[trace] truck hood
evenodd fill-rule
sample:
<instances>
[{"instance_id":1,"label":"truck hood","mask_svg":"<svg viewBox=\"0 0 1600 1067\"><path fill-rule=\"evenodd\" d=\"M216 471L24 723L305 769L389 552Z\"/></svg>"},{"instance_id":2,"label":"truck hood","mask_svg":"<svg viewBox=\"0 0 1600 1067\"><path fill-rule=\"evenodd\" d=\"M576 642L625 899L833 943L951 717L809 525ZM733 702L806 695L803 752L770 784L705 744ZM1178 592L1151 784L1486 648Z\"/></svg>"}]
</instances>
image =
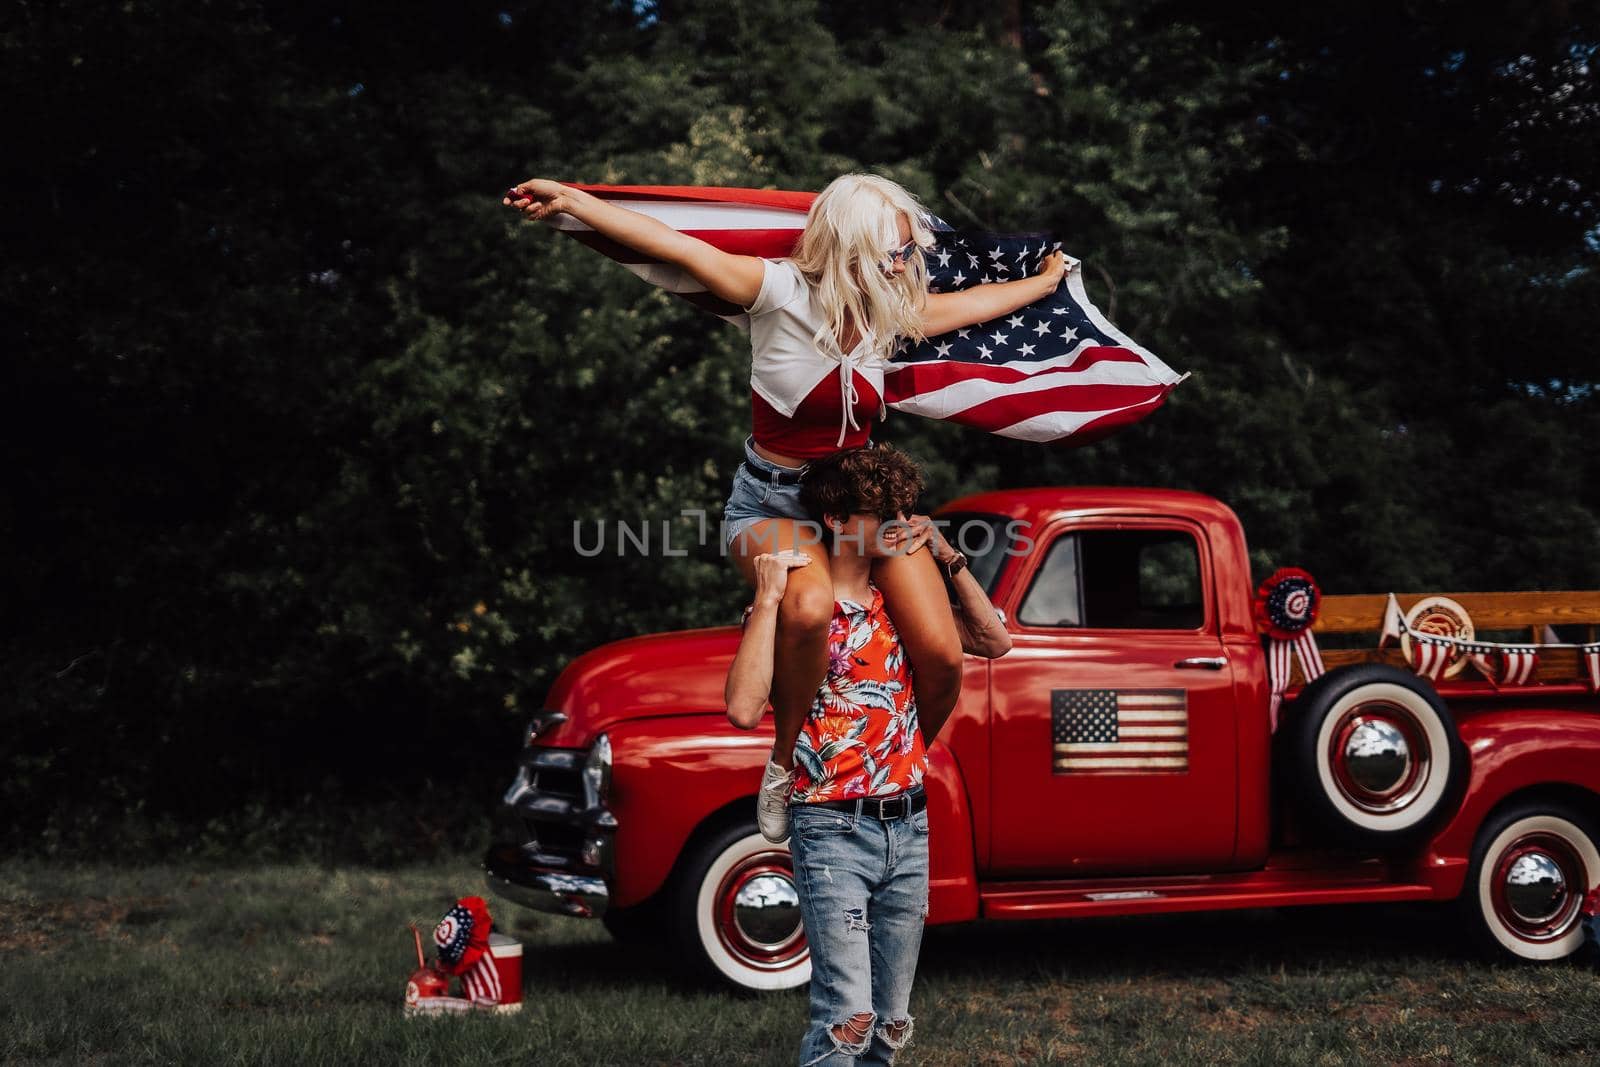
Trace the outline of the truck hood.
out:
<instances>
[{"instance_id":1,"label":"truck hood","mask_svg":"<svg viewBox=\"0 0 1600 1067\"><path fill-rule=\"evenodd\" d=\"M729 626L654 634L617 641L592 649L571 662L553 684L543 708L565 714L566 722L540 733L537 743L557 747L587 747L595 735L617 721L689 713L723 714L726 706L723 697L726 674L739 643L741 628Z\"/></svg>"}]
</instances>

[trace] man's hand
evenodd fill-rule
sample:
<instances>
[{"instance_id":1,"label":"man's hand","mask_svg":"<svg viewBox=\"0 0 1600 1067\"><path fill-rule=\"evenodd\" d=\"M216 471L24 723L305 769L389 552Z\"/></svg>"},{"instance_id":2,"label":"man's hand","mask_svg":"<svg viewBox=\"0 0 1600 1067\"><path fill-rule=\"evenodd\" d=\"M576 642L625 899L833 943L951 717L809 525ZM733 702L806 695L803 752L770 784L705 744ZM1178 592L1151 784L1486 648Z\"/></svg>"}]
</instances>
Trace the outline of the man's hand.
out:
<instances>
[{"instance_id":1,"label":"man's hand","mask_svg":"<svg viewBox=\"0 0 1600 1067\"><path fill-rule=\"evenodd\" d=\"M788 551L784 552L759 554L754 561L756 576L755 601L757 605L777 606L781 600L786 590L790 570L808 565L812 559L803 552Z\"/></svg>"},{"instance_id":2,"label":"man's hand","mask_svg":"<svg viewBox=\"0 0 1600 1067\"><path fill-rule=\"evenodd\" d=\"M959 554L946 540L932 518L926 515L914 514L907 520L909 532L908 542L915 547L927 546L936 562L943 566L956 559Z\"/></svg>"}]
</instances>

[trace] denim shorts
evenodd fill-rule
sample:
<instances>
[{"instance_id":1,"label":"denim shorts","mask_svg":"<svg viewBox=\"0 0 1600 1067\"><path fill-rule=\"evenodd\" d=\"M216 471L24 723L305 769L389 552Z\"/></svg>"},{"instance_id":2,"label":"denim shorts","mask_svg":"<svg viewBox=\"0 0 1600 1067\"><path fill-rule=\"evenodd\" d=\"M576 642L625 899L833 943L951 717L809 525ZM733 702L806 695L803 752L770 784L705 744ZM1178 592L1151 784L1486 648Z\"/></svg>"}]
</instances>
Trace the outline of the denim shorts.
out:
<instances>
[{"instance_id":1,"label":"denim shorts","mask_svg":"<svg viewBox=\"0 0 1600 1067\"><path fill-rule=\"evenodd\" d=\"M735 475L732 492L725 505L723 518L726 543L731 546L736 538L756 523L769 518L787 518L805 520L810 518L800 501L800 485L760 479L750 472L751 467L768 476L779 473L792 475L804 473L805 467L793 468L774 464L755 452L752 438L746 438L745 445L745 463L739 466ZM775 551L786 546L772 545L768 550Z\"/></svg>"}]
</instances>

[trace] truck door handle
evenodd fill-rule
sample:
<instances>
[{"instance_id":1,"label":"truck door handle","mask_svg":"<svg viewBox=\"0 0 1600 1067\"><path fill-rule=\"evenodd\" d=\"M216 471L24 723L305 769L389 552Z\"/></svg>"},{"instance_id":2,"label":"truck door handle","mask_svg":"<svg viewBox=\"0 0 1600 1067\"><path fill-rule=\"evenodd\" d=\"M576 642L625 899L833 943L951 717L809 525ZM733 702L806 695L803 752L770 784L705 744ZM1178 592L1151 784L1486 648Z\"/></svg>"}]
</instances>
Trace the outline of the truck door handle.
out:
<instances>
[{"instance_id":1,"label":"truck door handle","mask_svg":"<svg viewBox=\"0 0 1600 1067\"><path fill-rule=\"evenodd\" d=\"M1174 666L1181 669L1194 669L1221 670L1226 666L1226 659L1222 657L1192 657L1178 661Z\"/></svg>"}]
</instances>

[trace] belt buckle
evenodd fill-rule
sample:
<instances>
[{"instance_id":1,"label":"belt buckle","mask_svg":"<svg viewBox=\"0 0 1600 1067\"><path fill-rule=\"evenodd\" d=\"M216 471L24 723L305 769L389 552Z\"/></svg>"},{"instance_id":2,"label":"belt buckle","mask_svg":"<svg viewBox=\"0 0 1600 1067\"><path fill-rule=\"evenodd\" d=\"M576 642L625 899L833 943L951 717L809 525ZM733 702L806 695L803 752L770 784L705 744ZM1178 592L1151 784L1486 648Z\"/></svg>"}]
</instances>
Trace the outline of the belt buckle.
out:
<instances>
[{"instance_id":1,"label":"belt buckle","mask_svg":"<svg viewBox=\"0 0 1600 1067\"><path fill-rule=\"evenodd\" d=\"M897 796L881 799L879 803L879 818L883 821L902 818L909 814L910 803L908 794L903 793ZM893 815L888 814L888 804L899 801L899 811Z\"/></svg>"}]
</instances>

